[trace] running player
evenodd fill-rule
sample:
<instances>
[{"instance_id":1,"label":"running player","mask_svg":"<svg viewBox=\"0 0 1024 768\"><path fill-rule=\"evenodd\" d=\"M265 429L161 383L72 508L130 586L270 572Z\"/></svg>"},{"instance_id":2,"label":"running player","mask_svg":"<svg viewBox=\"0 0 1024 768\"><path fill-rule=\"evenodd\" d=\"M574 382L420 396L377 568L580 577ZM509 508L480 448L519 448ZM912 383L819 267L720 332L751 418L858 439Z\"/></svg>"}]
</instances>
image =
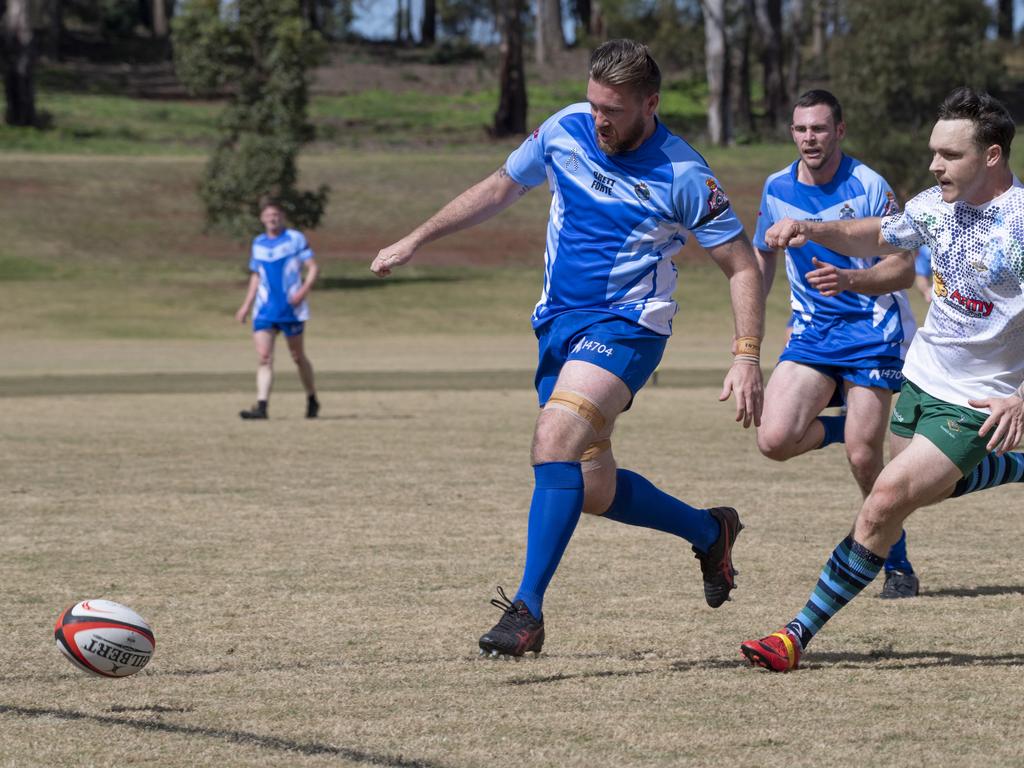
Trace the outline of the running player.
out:
<instances>
[{"instance_id":1,"label":"running player","mask_svg":"<svg viewBox=\"0 0 1024 768\"><path fill-rule=\"evenodd\" d=\"M886 428L893 392L901 389L904 352L916 326L905 291L914 281L911 255L900 251L880 257L856 258L813 243L786 249L786 269L791 289L792 333L767 386L763 418L757 437L762 454L779 462L834 443L845 443L850 468L864 497L883 467ZM846 129L839 100L825 89L805 92L794 106L791 133L801 157L765 182L754 242L762 259L766 294L771 290L778 253L764 241L767 229L784 218L819 221L860 219L894 213L898 209L892 189L880 175L840 150ZM907 556L905 533L887 558L883 599L917 596L920 583ZM846 404L846 413L836 416L820 415L826 406Z\"/></svg>"},{"instance_id":2,"label":"running player","mask_svg":"<svg viewBox=\"0 0 1024 768\"><path fill-rule=\"evenodd\" d=\"M736 511L729 507L695 508L663 492L639 474L618 468L609 446L614 423L657 367L672 328L676 271L672 261L690 231L730 280L737 350L719 399L736 396L736 419L746 427L760 422L762 391L759 352L763 328L762 280L753 250L721 186L700 155L657 120L661 72L646 46L629 40L612 40L595 49L590 62L587 101L559 111L536 129L494 174L461 194L409 235L379 252L370 269L382 277L410 259L423 244L491 217L546 180L552 193L542 294L532 318L539 345L539 363L535 382L541 407L531 449L536 484L529 514L525 569L516 594L510 601L501 588L494 604L504 612L500 622L478 640L482 654L519 656L540 651L544 640L543 597L583 512L674 534L692 543L701 565L706 602L717 609L735 586L731 552L741 525Z\"/></svg>"},{"instance_id":3,"label":"running player","mask_svg":"<svg viewBox=\"0 0 1024 768\"><path fill-rule=\"evenodd\" d=\"M1009 169L1008 158L1015 127L1006 107L990 96L959 87L944 100L930 138L931 166L938 184L911 199L903 212L885 217L828 222L781 220L765 234L771 247L799 247L809 240L863 258L898 248L912 251L926 244L931 250L936 290L926 320L910 347L904 368L906 382L891 419L892 438L905 446L883 469L860 510L850 535L835 548L803 610L779 632L741 644L741 651L752 664L775 671L795 670L808 643L829 619L875 579L907 516L917 509L943 499L1021 479L1024 474L1024 453L1008 453L1024 435L1024 189Z\"/></svg>"},{"instance_id":4,"label":"running player","mask_svg":"<svg viewBox=\"0 0 1024 768\"><path fill-rule=\"evenodd\" d=\"M266 232L254 238L249 266L251 273L247 293L235 317L242 324L252 308L253 337L258 357L257 382L257 403L251 408L240 412L240 417L247 420L268 418L268 403L273 381L273 357L275 338L279 331L284 334L307 396L306 418L316 418L319 412L312 365L304 350L304 328L310 314L306 299L319 273L318 266L303 234L285 226L285 214L279 203L268 196L260 201L260 220ZM304 266L306 271L304 280L301 273Z\"/></svg>"}]
</instances>

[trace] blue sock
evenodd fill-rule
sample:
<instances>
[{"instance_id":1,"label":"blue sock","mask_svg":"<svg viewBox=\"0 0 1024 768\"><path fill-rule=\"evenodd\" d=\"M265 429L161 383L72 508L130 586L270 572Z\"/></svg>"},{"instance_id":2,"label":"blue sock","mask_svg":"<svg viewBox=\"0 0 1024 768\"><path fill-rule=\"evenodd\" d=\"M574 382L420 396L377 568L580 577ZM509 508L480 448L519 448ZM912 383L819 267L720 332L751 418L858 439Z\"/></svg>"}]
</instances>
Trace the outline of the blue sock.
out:
<instances>
[{"instance_id":1,"label":"blue sock","mask_svg":"<svg viewBox=\"0 0 1024 768\"><path fill-rule=\"evenodd\" d=\"M907 556L906 537L906 532L904 529L898 542L892 546L884 564L884 568L887 573L894 570L900 571L906 573L914 573L913 568Z\"/></svg>"},{"instance_id":2,"label":"blue sock","mask_svg":"<svg viewBox=\"0 0 1024 768\"><path fill-rule=\"evenodd\" d=\"M839 416L819 416L818 419L823 425L824 429L824 440L818 448L823 448L834 443L845 443L845 433L846 415Z\"/></svg>"},{"instance_id":3,"label":"blue sock","mask_svg":"<svg viewBox=\"0 0 1024 768\"><path fill-rule=\"evenodd\" d=\"M630 525L645 527L673 534L691 542L700 552L706 552L718 538L721 526L706 509L697 509L661 491L639 474L619 468L616 474L616 493L613 502L603 517Z\"/></svg>"},{"instance_id":4,"label":"blue sock","mask_svg":"<svg viewBox=\"0 0 1024 768\"><path fill-rule=\"evenodd\" d=\"M1024 478L1024 453L1018 452L1012 452L999 456L994 453L988 454L972 472L957 483L951 497L955 497L1013 482L1021 482Z\"/></svg>"},{"instance_id":5,"label":"blue sock","mask_svg":"<svg viewBox=\"0 0 1024 768\"><path fill-rule=\"evenodd\" d=\"M806 648L807 644L828 620L866 587L881 570L884 560L853 540L852 533L836 547L820 575L816 586L804 608L786 628L799 639L802 648Z\"/></svg>"},{"instance_id":6,"label":"blue sock","mask_svg":"<svg viewBox=\"0 0 1024 768\"><path fill-rule=\"evenodd\" d=\"M523 600L534 617L541 618L544 594L557 568L581 515L584 493L584 482L579 462L551 462L534 465L535 487L529 513L526 561L523 577L514 600Z\"/></svg>"}]
</instances>

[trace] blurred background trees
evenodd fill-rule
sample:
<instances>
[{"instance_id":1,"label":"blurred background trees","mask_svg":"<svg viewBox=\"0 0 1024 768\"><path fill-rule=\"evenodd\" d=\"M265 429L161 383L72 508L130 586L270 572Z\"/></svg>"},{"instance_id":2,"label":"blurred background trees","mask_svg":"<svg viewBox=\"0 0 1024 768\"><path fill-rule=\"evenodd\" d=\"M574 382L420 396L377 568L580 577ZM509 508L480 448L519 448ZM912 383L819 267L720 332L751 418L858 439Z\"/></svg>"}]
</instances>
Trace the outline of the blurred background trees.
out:
<instances>
[{"instance_id":1,"label":"blurred background trees","mask_svg":"<svg viewBox=\"0 0 1024 768\"><path fill-rule=\"evenodd\" d=\"M833 89L847 109L851 149L877 168L904 194L926 181L922 157L936 105L953 86L967 84L993 90L1019 112L1024 57L1016 46L1023 0L658 0L252 0L0 0L4 21L2 58L6 90L6 121L9 125L45 127L46 119L34 106L37 66L68 62L160 68L192 91L228 99L222 143L212 157L208 195L219 184L238 197L242 176L267 180L258 174L229 172L225 157L249 152L271 159L259 167L273 169L299 220L314 222L320 193L295 190L294 155L313 135L305 115L311 71L328 54L356 45L390 48L394 55L422 50L421 59L439 66L474 60L489 66L498 94L487 132L495 137L526 132L529 83L584 79L587 52L606 38L631 37L648 42L663 68L665 97L703 103L703 119L673 126L692 139L718 145L787 139L791 104L809 86ZM234 219L239 209L217 210L212 219ZM1013 78L1003 65L1016 61Z\"/></svg>"}]
</instances>

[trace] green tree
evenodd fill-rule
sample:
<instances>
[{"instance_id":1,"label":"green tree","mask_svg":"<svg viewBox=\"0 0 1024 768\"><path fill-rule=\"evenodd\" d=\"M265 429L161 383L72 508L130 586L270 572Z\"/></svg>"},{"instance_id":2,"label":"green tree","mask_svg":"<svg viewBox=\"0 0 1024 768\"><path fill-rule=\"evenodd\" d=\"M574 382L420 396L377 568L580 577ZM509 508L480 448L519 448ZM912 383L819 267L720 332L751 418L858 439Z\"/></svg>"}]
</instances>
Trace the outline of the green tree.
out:
<instances>
[{"instance_id":1,"label":"green tree","mask_svg":"<svg viewBox=\"0 0 1024 768\"><path fill-rule=\"evenodd\" d=\"M851 145L860 158L882 173L903 199L930 183L928 141L938 106L953 87L967 85L988 91L996 87L1002 70L996 46L987 38L986 31L992 20L992 12L983 0L905 0L899 4L886 0L845 0L840 4L838 29L830 44L832 89L843 104Z\"/></svg>"},{"instance_id":2,"label":"green tree","mask_svg":"<svg viewBox=\"0 0 1024 768\"><path fill-rule=\"evenodd\" d=\"M269 192L279 199L290 220L301 228L316 228L323 215L328 195L326 185L313 192L297 189L297 156L301 146L312 139L315 131L307 119L309 72L326 51L321 36L311 30L297 0L233 0L225 4L217 0L190 0L174 21L175 62L178 76L194 94L208 94L229 91L231 96L220 121L222 135L208 163L200 188L209 224L238 235L258 231L258 199Z\"/></svg>"}]
</instances>

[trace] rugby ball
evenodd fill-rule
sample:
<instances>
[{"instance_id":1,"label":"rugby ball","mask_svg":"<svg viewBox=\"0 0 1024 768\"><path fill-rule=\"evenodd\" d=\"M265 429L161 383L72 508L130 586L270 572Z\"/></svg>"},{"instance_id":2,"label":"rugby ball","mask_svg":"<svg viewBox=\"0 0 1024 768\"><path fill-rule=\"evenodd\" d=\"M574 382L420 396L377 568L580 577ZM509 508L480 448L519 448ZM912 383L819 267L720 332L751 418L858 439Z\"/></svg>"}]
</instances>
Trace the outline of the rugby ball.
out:
<instances>
[{"instance_id":1,"label":"rugby ball","mask_svg":"<svg viewBox=\"0 0 1024 768\"><path fill-rule=\"evenodd\" d=\"M119 678L135 674L148 664L156 647L152 628L136 613L128 607L112 601L97 599L81 601L62 612L55 625L54 634L57 647L72 664L83 671L100 676Z\"/></svg>"}]
</instances>

